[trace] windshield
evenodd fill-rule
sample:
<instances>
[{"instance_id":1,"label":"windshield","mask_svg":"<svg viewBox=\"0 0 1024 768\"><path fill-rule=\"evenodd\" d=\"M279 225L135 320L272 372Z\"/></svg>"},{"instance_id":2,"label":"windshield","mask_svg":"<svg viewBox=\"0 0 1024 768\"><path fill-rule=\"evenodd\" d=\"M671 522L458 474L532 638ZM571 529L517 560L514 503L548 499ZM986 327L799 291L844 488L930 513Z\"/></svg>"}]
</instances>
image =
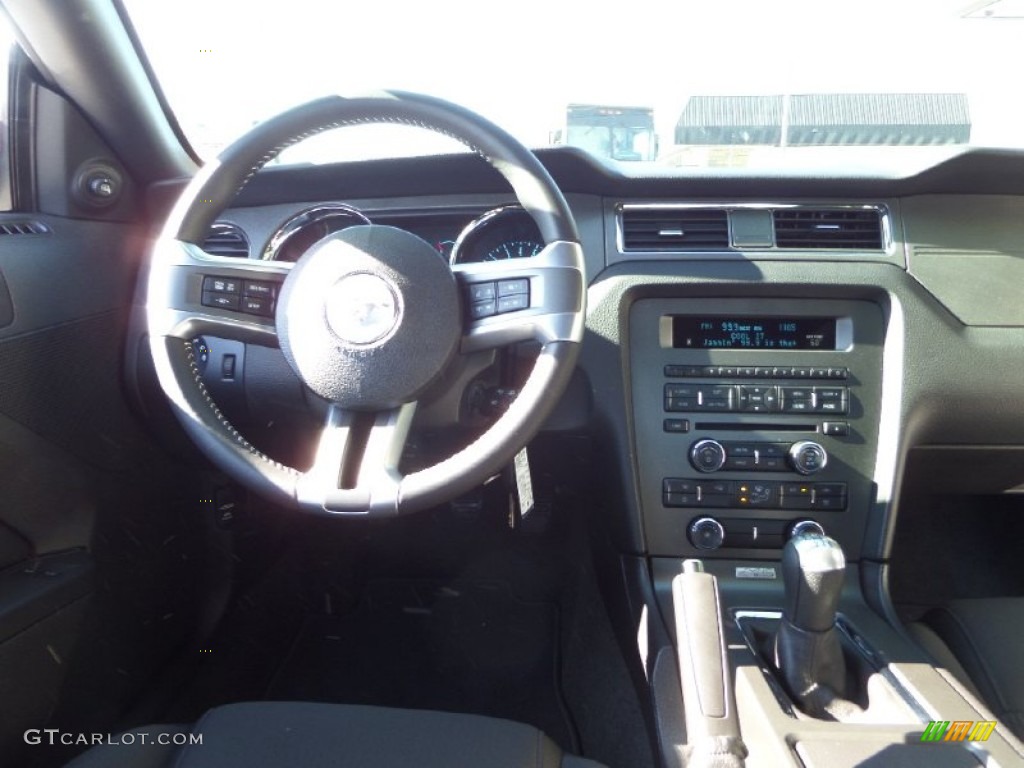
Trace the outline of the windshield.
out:
<instances>
[{"instance_id":1,"label":"windshield","mask_svg":"<svg viewBox=\"0 0 1024 768\"><path fill-rule=\"evenodd\" d=\"M417 91L448 99L489 117L531 147L571 144L610 163L672 167L843 166L878 165L973 146L1024 147L1024 92L1014 82L1024 30L1024 0L871 0L854 4L801 0L731 0L665 3L659 0L590 6L546 0L524 0L500 9L459 0L375 0L369 3L326 4L317 0L240 4L226 0L123 1L173 110L197 153L208 158L254 124L286 108L328 93L356 94L383 88ZM460 148L437 136L376 127L317 137L286 152L283 162L324 162L355 158L443 152Z\"/></svg>"}]
</instances>

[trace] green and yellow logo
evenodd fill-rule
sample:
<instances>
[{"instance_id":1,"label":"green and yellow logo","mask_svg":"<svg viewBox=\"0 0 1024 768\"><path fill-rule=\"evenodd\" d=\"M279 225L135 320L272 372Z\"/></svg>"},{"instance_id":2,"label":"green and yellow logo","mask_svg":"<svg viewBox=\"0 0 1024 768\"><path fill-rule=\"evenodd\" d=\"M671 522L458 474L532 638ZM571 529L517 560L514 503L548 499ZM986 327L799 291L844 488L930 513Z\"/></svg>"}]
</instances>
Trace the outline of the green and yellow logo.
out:
<instances>
[{"instance_id":1,"label":"green and yellow logo","mask_svg":"<svg viewBox=\"0 0 1024 768\"><path fill-rule=\"evenodd\" d=\"M930 721L921 737L922 742L954 741L958 742L967 741L987 741L995 729L996 721Z\"/></svg>"}]
</instances>

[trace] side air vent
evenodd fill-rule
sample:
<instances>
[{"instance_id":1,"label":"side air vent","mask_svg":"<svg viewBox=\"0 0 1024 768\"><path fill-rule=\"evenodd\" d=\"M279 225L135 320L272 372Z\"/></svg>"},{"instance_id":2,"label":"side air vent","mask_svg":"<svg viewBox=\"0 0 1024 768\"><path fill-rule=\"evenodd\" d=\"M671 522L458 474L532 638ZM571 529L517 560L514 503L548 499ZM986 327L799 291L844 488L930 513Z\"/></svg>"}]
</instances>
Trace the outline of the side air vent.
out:
<instances>
[{"instance_id":1,"label":"side air vent","mask_svg":"<svg viewBox=\"0 0 1024 768\"><path fill-rule=\"evenodd\" d=\"M44 224L34 221L6 221L0 223L0 235L36 235L49 233L49 229Z\"/></svg>"},{"instance_id":2,"label":"side air vent","mask_svg":"<svg viewBox=\"0 0 1024 768\"><path fill-rule=\"evenodd\" d=\"M212 255L218 256L248 258L249 254L249 242L243 231L236 225L225 222L215 222L210 228L209 234L202 245L203 250Z\"/></svg>"},{"instance_id":3,"label":"side air vent","mask_svg":"<svg viewBox=\"0 0 1024 768\"><path fill-rule=\"evenodd\" d=\"M799 209L777 209L773 211L776 247L795 249L841 249L880 250L884 248L880 210L855 208L843 209Z\"/></svg>"},{"instance_id":4,"label":"side air vent","mask_svg":"<svg viewBox=\"0 0 1024 768\"><path fill-rule=\"evenodd\" d=\"M723 209L677 208L667 207L626 207L621 211L622 251L642 251L669 252L715 250L724 250L729 248L729 232L727 212Z\"/></svg>"}]
</instances>

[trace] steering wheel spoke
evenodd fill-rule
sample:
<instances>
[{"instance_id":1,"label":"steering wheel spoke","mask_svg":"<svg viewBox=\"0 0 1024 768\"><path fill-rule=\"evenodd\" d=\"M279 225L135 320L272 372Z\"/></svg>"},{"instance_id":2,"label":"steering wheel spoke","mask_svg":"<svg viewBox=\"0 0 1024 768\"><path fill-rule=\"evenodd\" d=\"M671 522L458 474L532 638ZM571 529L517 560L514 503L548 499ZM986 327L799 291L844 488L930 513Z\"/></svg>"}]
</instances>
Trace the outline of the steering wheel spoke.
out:
<instances>
[{"instance_id":1,"label":"steering wheel spoke","mask_svg":"<svg viewBox=\"0 0 1024 768\"><path fill-rule=\"evenodd\" d=\"M187 339L206 334L269 346L278 345L274 319L275 303L291 264L212 256L193 244L166 237L158 241L153 254L155 274L160 280L151 279L147 311L150 331L155 334Z\"/></svg>"},{"instance_id":2,"label":"steering wheel spoke","mask_svg":"<svg viewBox=\"0 0 1024 768\"><path fill-rule=\"evenodd\" d=\"M296 490L299 503L305 507L337 514L397 515L403 477L398 468L417 403L411 402L395 408L376 412L356 412L332 404L323 428L312 468L298 479Z\"/></svg>"},{"instance_id":3,"label":"steering wheel spoke","mask_svg":"<svg viewBox=\"0 0 1024 768\"><path fill-rule=\"evenodd\" d=\"M497 262L493 261L454 265L453 270L459 283L466 314L466 325L460 348L465 353L488 349L526 340L534 340L543 344L580 338L582 318L582 286L583 254L579 243L559 241L548 245L534 257Z\"/></svg>"}]
</instances>

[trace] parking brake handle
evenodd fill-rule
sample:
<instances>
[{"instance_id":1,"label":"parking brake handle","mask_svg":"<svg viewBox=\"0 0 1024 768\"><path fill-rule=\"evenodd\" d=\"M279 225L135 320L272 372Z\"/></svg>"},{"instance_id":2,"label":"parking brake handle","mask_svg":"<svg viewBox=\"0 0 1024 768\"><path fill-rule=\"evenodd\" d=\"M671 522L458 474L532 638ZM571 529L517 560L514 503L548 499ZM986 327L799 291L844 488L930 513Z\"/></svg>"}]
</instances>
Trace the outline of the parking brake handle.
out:
<instances>
[{"instance_id":1,"label":"parking brake handle","mask_svg":"<svg viewBox=\"0 0 1024 768\"><path fill-rule=\"evenodd\" d=\"M704 571L700 560L686 560L682 572L673 579L672 588L678 657L687 733L687 758L685 764L690 768L744 768L747 750L741 739L723 629L723 622L716 578Z\"/></svg>"}]
</instances>

